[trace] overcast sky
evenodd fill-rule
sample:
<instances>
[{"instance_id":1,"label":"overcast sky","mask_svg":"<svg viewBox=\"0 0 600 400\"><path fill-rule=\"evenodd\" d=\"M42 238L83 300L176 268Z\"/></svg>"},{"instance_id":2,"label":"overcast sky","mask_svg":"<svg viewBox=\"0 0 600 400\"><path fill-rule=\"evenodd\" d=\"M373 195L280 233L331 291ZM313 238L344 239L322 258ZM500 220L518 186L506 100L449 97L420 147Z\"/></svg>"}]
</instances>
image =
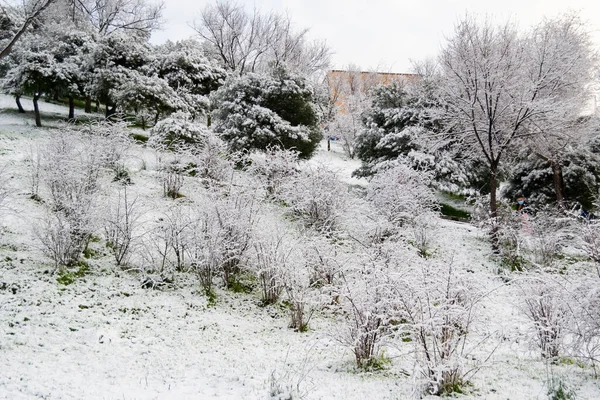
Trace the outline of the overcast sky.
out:
<instances>
[{"instance_id":1,"label":"overcast sky","mask_svg":"<svg viewBox=\"0 0 600 400\"><path fill-rule=\"evenodd\" d=\"M496 1L474 0L300 0L257 0L239 2L251 8L255 6L264 11L275 10L289 13L297 28L310 28L310 38L325 39L333 51L333 66L339 69L352 62L366 70L374 69L395 72L411 72L411 60L419 60L436 55L446 37L451 34L456 21L467 12L482 15L490 15L502 22L512 17L523 29L541 20L544 16L551 17L570 10L578 11L583 18L589 22L596 43L600 46L600 0L512 0ZM168 39L175 41L193 36L194 32L189 26L204 6L215 0L165 0L165 24L163 30L153 35L152 43L161 43Z\"/></svg>"}]
</instances>

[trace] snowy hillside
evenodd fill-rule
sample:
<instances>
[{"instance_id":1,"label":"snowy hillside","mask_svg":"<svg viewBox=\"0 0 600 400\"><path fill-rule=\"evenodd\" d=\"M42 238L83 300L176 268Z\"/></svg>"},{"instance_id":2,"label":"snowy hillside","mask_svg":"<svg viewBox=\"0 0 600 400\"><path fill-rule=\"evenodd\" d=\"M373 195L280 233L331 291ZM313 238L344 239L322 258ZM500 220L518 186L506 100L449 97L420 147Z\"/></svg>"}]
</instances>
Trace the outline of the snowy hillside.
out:
<instances>
[{"instance_id":1,"label":"snowy hillside","mask_svg":"<svg viewBox=\"0 0 600 400\"><path fill-rule=\"evenodd\" d=\"M120 162L132 184L126 186L128 199L136 199L139 220L133 236L139 240L126 267L117 266L102 221L121 200L124 188L109 167L100 169L92 207L99 217L82 263L60 272L43 243L52 194L47 183L52 171L35 172L37 156L53 146L65 131L74 146L106 146L105 137L96 138L58 121L68 113L65 107L40 102L46 128L35 128L28 99L22 100L28 114L18 114L11 97L0 95L0 179L8 195L0 211L0 399L398 399L419 398L425 385L418 342L399 327L407 322L392 319L379 347L381 364L376 368L359 368L347 339L353 309L343 299L378 298L369 290L397 276L398 296L420 288L411 283L444 273L450 264L476 298L470 310L468 332L461 333L460 356L449 361L460 363L467 381L457 398L512 399L547 399L549 386L559 380L580 399L600 399L600 383L591 366L566 355L552 365L541 358L533 325L523 312L523 290L509 281L491 252L487 233L475 225L426 216L428 240L425 257L420 257L417 232L404 223L398 231L398 243L385 244L388 226L384 223L386 208L377 215L363 193L369 182L351 177L360 162L346 159L336 142L329 153L322 142L313 159L300 163L298 176L309 170L321 174L323 186L308 186L308 180L280 181L285 195L269 200L258 176L232 166L216 185L182 170L165 178L164 165L201 165L207 158L178 157L134 141L119 142ZM239 213L231 228L242 226L253 209L251 230L258 240L250 245L244 267L250 275L239 290L227 289L217 273L210 296L199 283L201 274L185 263L176 266L172 252L162 271L158 270L160 228L166 220L188 221L187 216L208 217L216 206ZM275 260L285 266L280 279L300 282L305 277L306 247L321 241L331 245L339 287L299 283L294 294L284 290L273 304L264 305L259 278L262 246L288 246L283 258ZM338 237L320 237L313 225L306 228L300 215L289 212L301 194L319 192L344 198L331 199ZM584 278L593 272L592 263L572 248L564 260L565 275ZM306 333L289 328L295 295L311 311ZM371 264L387 272L395 263L410 266L405 275L392 273L368 282ZM166 179L181 179L173 199L163 196ZM364 248L375 232L382 237L377 257ZM366 314L390 313L399 305L391 300ZM334 180L319 168L333 171ZM380 263L379 252L390 256ZM224 161L208 162L208 168ZM364 289L364 297L355 294Z\"/></svg>"}]
</instances>

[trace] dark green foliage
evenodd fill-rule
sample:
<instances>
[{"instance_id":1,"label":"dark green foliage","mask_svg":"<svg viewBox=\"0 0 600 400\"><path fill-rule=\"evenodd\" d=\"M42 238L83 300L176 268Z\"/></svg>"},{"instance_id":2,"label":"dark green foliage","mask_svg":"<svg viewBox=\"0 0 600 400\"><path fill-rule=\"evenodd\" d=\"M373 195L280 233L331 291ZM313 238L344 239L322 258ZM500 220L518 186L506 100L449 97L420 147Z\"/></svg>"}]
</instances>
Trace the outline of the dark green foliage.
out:
<instances>
[{"instance_id":1,"label":"dark green foliage","mask_svg":"<svg viewBox=\"0 0 600 400\"><path fill-rule=\"evenodd\" d=\"M81 278L89 273L89 266L85 261L80 261L72 267L77 269L61 269L57 278L58 283L66 286L74 283L77 278Z\"/></svg>"},{"instance_id":2,"label":"dark green foliage","mask_svg":"<svg viewBox=\"0 0 600 400\"><path fill-rule=\"evenodd\" d=\"M593 203L600 188L600 152L594 152L595 143L593 142L586 146L566 152L562 157L562 171L565 188L565 199L580 203L584 208L590 210L594 208ZM557 202L553 179L553 172L550 163L533 154L523 158L512 170L512 175L504 193L505 197L514 201L517 197L524 196L530 205L540 207Z\"/></svg>"},{"instance_id":3,"label":"dark green foliage","mask_svg":"<svg viewBox=\"0 0 600 400\"><path fill-rule=\"evenodd\" d=\"M461 219L470 219L471 217L470 213L466 211L459 209L456 208L448 204L444 203L440 203L441 209L441 214L445 216L458 218Z\"/></svg>"}]
</instances>

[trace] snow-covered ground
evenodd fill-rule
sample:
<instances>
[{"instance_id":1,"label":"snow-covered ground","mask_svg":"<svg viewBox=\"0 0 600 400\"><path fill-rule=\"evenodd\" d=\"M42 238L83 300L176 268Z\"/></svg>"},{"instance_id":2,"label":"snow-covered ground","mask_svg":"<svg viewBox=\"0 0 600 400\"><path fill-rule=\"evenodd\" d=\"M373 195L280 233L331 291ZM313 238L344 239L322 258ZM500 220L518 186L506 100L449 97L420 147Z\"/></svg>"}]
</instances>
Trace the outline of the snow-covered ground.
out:
<instances>
[{"instance_id":1,"label":"snow-covered ground","mask_svg":"<svg viewBox=\"0 0 600 400\"><path fill-rule=\"evenodd\" d=\"M408 353L411 346L388 348L394 365L382 372L363 372L355 369L353 353L336 340L336 318L327 312L317 312L311 321L309 332L298 333L288 329L288 315L282 306L261 307L258 296L217 289L217 303L208 304L193 275L179 274L173 286L160 290L142 289L137 274L118 270L109 255L89 259L89 274L68 285L58 284L50 261L43 256L33 234L42 212L42 206L30 198L27 167L29 151L56 132L56 123L51 123L52 128L36 129L28 118L16 115L11 97L0 96L0 165L11 189L7 206L0 214L0 399L268 399L272 388L296 388L305 399L405 399L414 397L414 367ZM489 294L482 302L482 330L476 334L487 339L473 357L481 357L496 350L472 381L471 391L459 398L510 399L547 399L547 367L529 342L527 321L517 310L517 299L496 273L496 266L489 256L489 244L483 231L471 225L439 219L433 244L435 255L465 267ZM147 197L155 209L163 208L168 201L161 198L162 189L155 179L152 154L137 146L131 149L127 163L138 195ZM573 363L561 363L553 369L577 392L578 399L600 399L600 381L593 378L593 371ZM340 180L349 184L367 185L365 181L350 177L359 164L358 160L347 160L336 142L328 153L324 142L311 162L325 164L338 172ZM66 108L41 102L41 110L56 115L66 115ZM185 186L188 197L195 191L191 179Z\"/></svg>"}]
</instances>

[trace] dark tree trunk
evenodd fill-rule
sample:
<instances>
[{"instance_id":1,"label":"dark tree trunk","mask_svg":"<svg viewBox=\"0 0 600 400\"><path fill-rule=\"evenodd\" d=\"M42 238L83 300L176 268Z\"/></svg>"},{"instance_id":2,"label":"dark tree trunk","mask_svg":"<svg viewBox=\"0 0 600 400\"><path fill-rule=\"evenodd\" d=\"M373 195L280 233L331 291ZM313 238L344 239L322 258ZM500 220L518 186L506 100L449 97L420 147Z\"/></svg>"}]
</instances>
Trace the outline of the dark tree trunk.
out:
<instances>
[{"instance_id":1,"label":"dark tree trunk","mask_svg":"<svg viewBox=\"0 0 600 400\"><path fill-rule=\"evenodd\" d=\"M91 98L87 97L86 97L85 101L85 105L84 112L87 113L91 113Z\"/></svg>"},{"instance_id":2,"label":"dark tree trunk","mask_svg":"<svg viewBox=\"0 0 600 400\"><path fill-rule=\"evenodd\" d=\"M562 172L562 166L557 162L552 161L550 162L553 172L553 180L555 191L557 204L560 209L564 208L565 192L565 185Z\"/></svg>"},{"instance_id":3,"label":"dark tree trunk","mask_svg":"<svg viewBox=\"0 0 600 400\"><path fill-rule=\"evenodd\" d=\"M330 141L331 141L330 137L328 137L327 142L327 151L331 151L330 150L331 145L330 147Z\"/></svg>"},{"instance_id":4,"label":"dark tree trunk","mask_svg":"<svg viewBox=\"0 0 600 400\"><path fill-rule=\"evenodd\" d=\"M52 100L56 102L59 102L59 96L58 91L54 91L53 94Z\"/></svg>"},{"instance_id":5,"label":"dark tree trunk","mask_svg":"<svg viewBox=\"0 0 600 400\"><path fill-rule=\"evenodd\" d=\"M40 97L40 94L36 92L33 97L33 101L35 118L36 126L38 127L42 127L41 120L40 112L39 110L38 101Z\"/></svg>"},{"instance_id":6,"label":"dark tree trunk","mask_svg":"<svg viewBox=\"0 0 600 400\"><path fill-rule=\"evenodd\" d=\"M490 233L492 244L492 249L494 253L498 253L499 249L498 225L497 192L497 179L498 167L497 163L493 163L490 167L490 215L492 222L492 228Z\"/></svg>"},{"instance_id":7,"label":"dark tree trunk","mask_svg":"<svg viewBox=\"0 0 600 400\"><path fill-rule=\"evenodd\" d=\"M160 113L161 112L157 112L155 117L154 124L155 125L156 125L159 119Z\"/></svg>"},{"instance_id":8,"label":"dark tree trunk","mask_svg":"<svg viewBox=\"0 0 600 400\"><path fill-rule=\"evenodd\" d=\"M23 107L22 106L20 99L20 95L16 95L15 98L16 103L18 108L18 112L21 113L25 113L25 111Z\"/></svg>"},{"instance_id":9,"label":"dark tree trunk","mask_svg":"<svg viewBox=\"0 0 600 400\"><path fill-rule=\"evenodd\" d=\"M108 119L113 116L116 112L116 107L115 105L109 106L107 103L106 107L106 111L105 113L106 119Z\"/></svg>"},{"instance_id":10,"label":"dark tree trunk","mask_svg":"<svg viewBox=\"0 0 600 400\"><path fill-rule=\"evenodd\" d=\"M69 105L69 114L68 119L70 120L74 120L75 116L74 111L74 98L71 96L68 97Z\"/></svg>"}]
</instances>

